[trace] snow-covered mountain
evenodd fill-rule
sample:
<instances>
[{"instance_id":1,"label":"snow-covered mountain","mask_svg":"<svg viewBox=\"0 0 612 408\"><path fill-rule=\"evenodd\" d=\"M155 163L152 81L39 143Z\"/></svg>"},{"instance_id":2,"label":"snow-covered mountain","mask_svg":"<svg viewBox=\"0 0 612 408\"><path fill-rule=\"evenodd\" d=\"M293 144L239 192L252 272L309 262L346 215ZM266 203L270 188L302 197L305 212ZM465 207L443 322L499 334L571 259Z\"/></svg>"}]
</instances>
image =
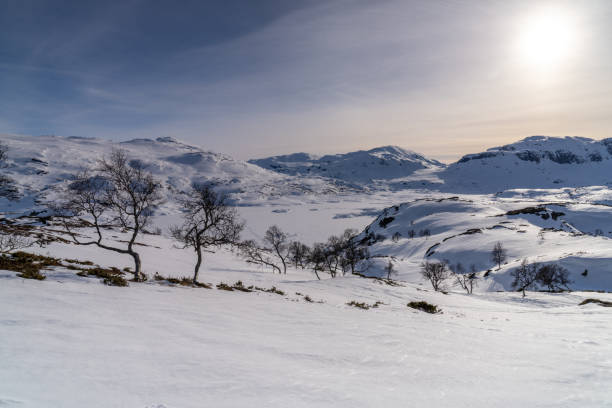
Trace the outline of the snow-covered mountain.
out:
<instances>
[{"instance_id":1,"label":"snow-covered mountain","mask_svg":"<svg viewBox=\"0 0 612 408\"><path fill-rule=\"evenodd\" d=\"M367 184L377 180L387 180L400 178L408 176L419 170L432 168L437 169L445 168L444 164L414 152L395 146L384 146L365 151L358 151L342 154L326 155L321 157L305 153L298 153L251 160L248 162L270 170L284 174L308 176L313 175L341 180L350 183Z\"/></svg>"},{"instance_id":2,"label":"snow-covered mountain","mask_svg":"<svg viewBox=\"0 0 612 408\"><path fill-rule=\"evenodd\" d=\"M556 188L568 186L612 185L612 139L595 140L582 137L562 137L532 136L512 144L491 148L484 152L466 155L440 172L439 177L446 183L442 189L467 192L472 191L501 191L511 188Z\"/></svg>"},{"instance_id":3,"label":"snow-covered mountain","mask_svg":"<svg viewBox=\"0 0 612 408\"><path fill-rule=\"evenodd\" d=\"M93 165L96 161L116 147L125 150L130 158L140 162L159 179L163 182L169 194L185 189L193 182L208 182L216 184L238 201L252 203L262 199L313 193L336 193L343 191L343 187L320 179L299 178L270 171L243 161L236 160L226 155L203 150L168 137L154 139L136 139L118 143L102 139L78 137L2 135L0 140L8 146L8 161L1 173L13 180L17 196L21 198L19 202L7 203L8 210L28 207L35 208L37 202L51 197L55 188L68 180L76 173L86 167Z\"/></svg>"}]
</instances>

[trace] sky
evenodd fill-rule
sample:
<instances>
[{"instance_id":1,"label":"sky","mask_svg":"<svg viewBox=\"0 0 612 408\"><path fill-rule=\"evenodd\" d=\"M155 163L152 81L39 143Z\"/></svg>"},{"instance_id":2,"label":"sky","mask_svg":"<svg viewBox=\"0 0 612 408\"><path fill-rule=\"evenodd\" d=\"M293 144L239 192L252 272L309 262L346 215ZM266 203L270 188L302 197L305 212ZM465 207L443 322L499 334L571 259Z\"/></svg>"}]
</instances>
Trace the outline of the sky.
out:
<instances>
[{"instance_id":1,"label":"sky","mask_svg":"<svg viewBox=\"0 0 612 408\"><path fill-rule=\"evenodd\" d=\"M0 8L0 133L102 137L117 140L169 136L241 159L296 152L335 153L394 144L448 162L465 155L534 135L577 135L599 139L612 136L612 2L605 0L564 1L476 0L257 0L192 1L148 0L97 1L77 0L2 0Z\"/></svg>"}]
</instances>

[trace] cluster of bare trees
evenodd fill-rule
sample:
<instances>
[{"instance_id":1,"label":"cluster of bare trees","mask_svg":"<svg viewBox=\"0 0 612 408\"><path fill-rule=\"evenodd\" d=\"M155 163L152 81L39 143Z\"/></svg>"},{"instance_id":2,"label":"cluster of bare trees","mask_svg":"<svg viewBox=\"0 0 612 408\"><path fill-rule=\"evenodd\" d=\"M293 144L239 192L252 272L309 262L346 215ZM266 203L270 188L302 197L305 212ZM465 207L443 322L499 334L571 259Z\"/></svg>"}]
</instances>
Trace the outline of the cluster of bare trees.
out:
<instances>
[{"instance_id":1,"label":"cluster of bare trees","mask_svg":"<svg viewBox=\"0 0 612 408\"><path fill-rule=\"evenodd\" d=\"M522 292L524 298L526 295L526 290L538 287L546 288L549 292L555 292L565 290L569 290L569 286L572 282L569 278L569 274L568 270L557 264L548 264L540 265L537 263L528 263L527 259L523 259L521 265L510 273L513 278L512 287Z\"/></svg>"},{"instance_id":2,"label":"cluster of bare trees","mask_svg":"<svg viewBox=\"0 0 612 408\"><path fill-rule=\"evenodd\" d=\"M475 265L470 265L470 271L466 273L465 269L461 263L451 264L447 261L431 262L426 261L421 264L421 275L431 283L432 287L435 291L442 291L446 290L448 281L451 280L453 284L465 290L467 294L471 294L478 283L478 278Z\"/></svg>"},{"instance_id":3,"label":"cluster of bare trees","mask_svg":"<svg viewBox=\"0 0 612 408\"><path fill-rule=\"evenodd\" d=\"M103 249L131 256L134 262L134 281L144 280L141 255L137 249L139 236L150 228L154 211L162 202L162 184L137 161L129 159L124 151L115 150L107 157L103 157L93 166L76 175L52 207L73 243L77 245L94 245ZM205 253L219 247L228 245L238 249L240 253L248 262L268 267L280 274L286 274L290 265L304 269L311 268L319 279L321 271L333 277L349 272L354 273L359 272L357 266L370 257L367 250L356 242L357 230L347 230L339 236L332 236L324 243L319 243L312 246L290 239L288 234L275 225L269 227L260 244L253 240L242 241L240 236L245 224L240 221L236 209L229 204L227 198L206 185L194 185L177 200L183 215L183 223L169 227L171 235L182 248L192 248L196 257L192 282L196 283ZM117 241L113 235L117 228L129 234L126 241ZM79 227L92 227L93 236L83 234Z\"/></svg>"},{"instance_id":4,"label":"cluster of bare trees","mask_svg":"<svg viewBox=\"0 0 612 408\"><path fill-rule=\"evenodd\" d=\"M103 249L131 256L134 263L134 280L139 281L145 279L142 269L141 255L137 250L137 238L150 227L154 211L162 202L162 184L138 161L130 161L125 152L120 150L114 150L110 155L99 160L96 165L77 174L61 195L58 201L52 204L52 209L61 221L65 230L76 245L94 245ZM209 186L195 185L178 200L183 213L183 224L171 227L171 234L184 247L190 247L195 251L197 258L192 281L196 282L203 257L201 253L209 248L238 242L243 225L238 219L236 211L227 205L224 197L217 195ZM115 228L127 233L129 238L125 241L112 240ZM93 237L82 234L76 227L91 226L94 231Z\"/></svg>"},{"instance_id":5,"label":"cluster of bare trees","mask_svg":"<svg viewBox=\"0 0 612 408\"><path fill-rule=\"evenodd\" d=\"M311 247L299 241L290 241L288 234L282 231L279 227L274 225L266 231L261 245L252 240L240 243L241 255L250 263L266 266L279 273L286 273L288 264L305 269L311 269L319 280L321 273L327 273L333 278L342 274L363 272L367 265L369 254L367 248L360 245L356 240L357 230L348 229L338 236L330 236L325 243L316 243ZM361 268L357 267L362 264Z\"/></svg>"}]
</instances>

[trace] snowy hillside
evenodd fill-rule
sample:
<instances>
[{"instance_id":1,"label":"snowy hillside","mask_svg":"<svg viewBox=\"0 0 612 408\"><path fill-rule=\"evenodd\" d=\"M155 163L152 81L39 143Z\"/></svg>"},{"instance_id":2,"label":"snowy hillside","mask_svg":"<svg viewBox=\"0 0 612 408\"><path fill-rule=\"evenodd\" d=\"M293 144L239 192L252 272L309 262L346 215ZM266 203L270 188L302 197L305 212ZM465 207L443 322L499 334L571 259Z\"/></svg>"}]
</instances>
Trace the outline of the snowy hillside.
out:
<instances>
[{"instance_id":1,"label":"snowy hillside","mask_svg":"<svg viewBox=\"0 0 612 408\"><path fill-rule=\"evenodd\" d=\"M246 204L257 203L261 200L295 195L337 193L345 189L325 180L281 175L242 161L236 160L226 155L210 152L180 142L172 138L138 139L117 143L102 139L75 137L43 136L39 137L2 135L0 139L9 148L6 168L2 169L3 174L14 180L18 196L22 199L18 202L4 202L5 210L37 209L36 203L53 197L53 189L84 168L94 165L99 158L110 153L113 148L124 149L132 160L138 160L163 183L168 194L183 190L193 182L210 182L232 195L234 199Z\"/></svg>"},{"instance_id":2,"label":"snowy hillside","mask_svg":"<svg viewBox=\"0 0 612 408\"><path fill-rule=\"evenodd\" d=\"M491 148L484 152L466 155L448 167L438 175L446 184L441 188L447 191L466 192L472 191L491 192L501 191L511 188L555 188L571 186L612 185L612 139L595 140L581 137L558 137L532 136L512 144Z\"/></svg>"},{"instance_id":3,"label":"snowy hillside","mask_svg":"<svg viewBox=\"0 0 612 408\"><path fill-rule=\"evenodd\" d=\"M604 205L569 203L549 203L509 200L490 200L466 196L465 198L453 197L445 199L424 199L391 207L382 212L364 231L360 237L370 248L371 254L385 258L390 257L397 261L400 279L420 283L419 266L422 261L446 261L451 264L461 263L467 272L472 265L482 279L479 290L489 291L500 290L512 290L509 272L518 266L525 257L531 262L560 264L569 270L572 289L612 291L612 273L609 268L612 258L612 208ZM501 242L508 252L508 259L499 271L491 260L491 251L495 242Z\"/></svg>"},{"instance_id":4,"label":"snowy hillside","mask_svg":"<svg viewBox=\"0 0 612 408\"><path fill-rule=\"evenodd\" d=\"M250 160L249 162L258 166L284 174L308 176L314 175L341 180L351 183L366 184L376 180L389 180L409 176L418 170L443 168L444 164L432 159L427 158L417 153L394 146L386 146L364 151L359 151L343 154L327 155L320 157L304 153L295 154Z\"/></svg>"}]
</instances>

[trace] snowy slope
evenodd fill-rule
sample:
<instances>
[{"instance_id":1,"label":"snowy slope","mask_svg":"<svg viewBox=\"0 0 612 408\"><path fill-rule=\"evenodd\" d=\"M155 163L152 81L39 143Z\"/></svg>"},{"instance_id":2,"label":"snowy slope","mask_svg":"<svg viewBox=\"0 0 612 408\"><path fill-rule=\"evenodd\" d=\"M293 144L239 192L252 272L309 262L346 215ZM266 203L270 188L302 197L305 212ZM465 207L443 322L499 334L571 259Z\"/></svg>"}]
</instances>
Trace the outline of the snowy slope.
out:
<instances>
[{"instance_id":1,"label":"snowy slope","mask_svg":"<svg viewBox=\"0 0 612 408\"><path fill-rule=\"evenodd\" d=\"M609 328L610 310L596 305L577 306L588 296L612 301L611 294L571 293L558 294L532 293L524 300L516 293L437 294L421 282L392 286L354 276L317 281L310 272L290 269L287 275L277 275L252 267L225 251L207 255L201 281L213 283L242 281L246 285L281 289L284 295L256 291L249 293L175 286L162 282L132 283L126 288L104 286L97 278L76 276L75 271L56 267L44 281L22 280L12 272L0 270L0 407L110 407L168 408L225 407L471 407L553 407L600 408L612 404L609 385L612 380L612 341ZM146 236L145 269L173 276L184 276L191 270L193 255L173 247L164 237ZM91 259L103 264L123 267L128 260L91 247L80 248L56 244L44 250L63 258ZM406 302L422 300L438 305L444 313L432 315L407 308ZM383 303L377 309L361 310L345 304L350 301ZM307 294L315 303L304 301Z\"/></svg>"},{"instance_id":2,"label":"snowy slope","mask_svg":"<svg viewBox=\"0 0 612 408\"><path fill-rule=\"evenodd\" d=\"M512 290L510 273L525 257L530 262L548 263L556 262L570 270L571 288L579 290L603 290L612 291L612 272L609 267L612 262L612 207L594 204L523 202L515 200L490 200L467 196L463 198L431 199L419 200L387 208L365 229L360 238L369 245L372 255L380 257L378 267L372 269L371 273L379 274L386 259L394 259L397 263L400 279L420 283L419 264L424 261L446 261L452 264L461 263L467 272L472 264L481 278L487 270L491 270L487 278L482 279L479 290L483 291L502 290ZM489 257L495 242L501 242L507 250L508 256L507 262L499 271ZM431 236L424 236L419 232L429 230ZM414 238L409 237L411 229L417 234ZM581 274L588 269L587 277Z\"/></svg>"},{"instance_id":3,"label":"snowy slope","mask_svg":"<svg viewBox=\"0 0 612 408\"><path fill-rule=\"evenodd\" d=\"M466 192L474 191L485 192L502 191L511 188L558 188L568 186L610 185L612 181L612 139L595 140L581 137L563 137L532 136L512 144L491 148L484 152L465 155L457 162L450 165L438 175L446 184L441 188L447 191Z\"/></svg>"},{"instance_id":4,"label":"snowy slope","mask_svg":"<svg viewBox=\"0 0 612 408\"><path fill-rule=\"evenodd\" d=\"M12 203L4 201L3 208L16 211L37 208L36 203L53 197L53 189L70 179L71 175L88 166L94 165L99 158L110 153L114 147L126 150L129 157L142 163L163 183L169 196L173 193L185 189L193 182L210 182L231 194L234 199L245 204L251 204L271 198L288 197L295 195L337 193L345 189L321 179L297 178L272 172L246 162L236 160L226 155L210 152L180 142L172 138L138 139L117 143L102 139L75 137L43 136L39 137L2 135L0 140L9 147L7 168L2 169L3 173L14 180L21 198L20 202Z\"/></svg>"},{"instance_id":5,"label":"snowy slope","mask_svg":"<svg viewBox=\"0 0 612 408\"><path fill-rule=\"evenodd\" d=\"M418 170L434 168L443 168L444 164L432 159L427 158L417 153L394 146L385 146L365 151L359 151L343 154L327 155L320 157L306 153L302 153L251 160L249 162L258 166L284 174L309 176L314 175L345 181L349 183L366 184L376 180L389 180L408 176Z\"/></svg>"}]
</instances>

